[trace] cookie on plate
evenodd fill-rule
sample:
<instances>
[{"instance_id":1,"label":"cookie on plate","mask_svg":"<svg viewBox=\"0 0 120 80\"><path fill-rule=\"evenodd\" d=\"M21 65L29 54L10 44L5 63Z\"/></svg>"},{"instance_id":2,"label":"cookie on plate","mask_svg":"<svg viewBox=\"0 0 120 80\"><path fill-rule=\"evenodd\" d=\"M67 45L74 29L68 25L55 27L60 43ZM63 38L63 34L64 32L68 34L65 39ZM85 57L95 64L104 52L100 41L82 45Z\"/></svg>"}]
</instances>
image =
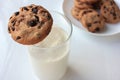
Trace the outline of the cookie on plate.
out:
<instances>
[{"instance_id":1,"label":"cookie on plate","mask_svg":"<svg viewBox=\"0 0 120 80\"><path fill-rule=\"evenodd\" d=\"M99 12L93 11L91 12L89 12L84 15L83 16L81 20L82 25L89 31L93 33L99 32L103 30L105 25L105 24L104 20L102 16L97 13Z\"/></svg>"},{"instance_id":2,"label":"cookie on plate","mask_svg":"<svg viewBox=\"0 0 120 80\"><path fill-rule=\"evenodd\" d=\"M26 45L30 45L35 44L41 41L50 33L52 26L53 21L52 17L48 11L44 8L43 7L38 5L33 5L33 4L31 5L22 7L19 11L14 13L10 18L8 24L8 30L14 40L19 43Z\"/></svg>"},{"instance_id":3,"label":"cookie on plate","mask_svg":"<svg viewBox=\"0 0 120 80\"><path fill-rule=\"evenodd\" d=\"M102 3L101 10L100 11L105 20L105 22L110 23L116 23L120 22L120 12L119 8L116 3L112 0L106 0Z\"/></svg>"}]
</instances>

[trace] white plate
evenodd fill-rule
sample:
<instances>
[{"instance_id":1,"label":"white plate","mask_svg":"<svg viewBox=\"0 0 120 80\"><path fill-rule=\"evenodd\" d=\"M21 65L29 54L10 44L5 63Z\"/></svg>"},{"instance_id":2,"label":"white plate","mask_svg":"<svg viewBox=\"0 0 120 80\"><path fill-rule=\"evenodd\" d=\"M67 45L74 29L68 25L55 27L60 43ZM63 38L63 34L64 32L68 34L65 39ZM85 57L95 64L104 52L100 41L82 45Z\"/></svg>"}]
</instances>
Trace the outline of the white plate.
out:
<instances>
[{"instance_id":1,"label":"white plate","mask_svg":"<svg viewBox=\"0 0 120 80\"><path fill-rule=\"evenodd\" d=\"M74 3L73 1L75 0L64 0L63 5L63 11L65 15L69 18L74 25L80 28L80 30L81 30L85 32L89 33L93 35L102 36L108 36L120 33L120 22L116 24L106 24L106 26L105 30L99 33L93 33L89 32L82 26L80 22L75 19L71 14L71 8L73 7ZM116 2L119 6L120 8L120 1L119 0L115 0Z\"/></svg>"}]
</instances>

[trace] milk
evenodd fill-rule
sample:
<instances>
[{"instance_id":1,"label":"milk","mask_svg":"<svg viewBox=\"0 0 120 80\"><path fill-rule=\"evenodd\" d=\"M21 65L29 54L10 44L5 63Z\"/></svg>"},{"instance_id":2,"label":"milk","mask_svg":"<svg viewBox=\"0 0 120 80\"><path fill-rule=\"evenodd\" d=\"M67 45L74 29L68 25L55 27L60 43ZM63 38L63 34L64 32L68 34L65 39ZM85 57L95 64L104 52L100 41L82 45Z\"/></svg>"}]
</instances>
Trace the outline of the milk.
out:
<instances>
[{"instance_id":1,"label":"milk","mask_svg":"<svg viewBox=\"0 0 120 80\"><path fill-rule=\"evenodd\" d=\"M33 45L28 47L29 51L29 57L31 62L34 69L35 74L36 74L39 79L37 80L58 80L64 75L66 71L68 58L69 48L69 41L67 41L68 36L67 34L62 28L58 27L53 27L49 35L41 42L35 45Z\"/></svg>"}]
</instances>

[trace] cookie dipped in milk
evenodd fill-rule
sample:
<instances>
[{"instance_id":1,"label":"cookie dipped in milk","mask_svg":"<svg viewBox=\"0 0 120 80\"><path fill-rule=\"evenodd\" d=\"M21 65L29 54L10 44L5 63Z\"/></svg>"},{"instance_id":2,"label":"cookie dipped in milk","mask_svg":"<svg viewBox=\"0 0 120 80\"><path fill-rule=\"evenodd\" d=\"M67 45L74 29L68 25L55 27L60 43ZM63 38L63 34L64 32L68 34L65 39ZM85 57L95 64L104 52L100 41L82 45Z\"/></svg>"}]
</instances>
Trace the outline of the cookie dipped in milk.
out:
<instances>
[{"instance_id":1,"label":"cookie dipped in milk","mask_svg":"<svg viewBox=\"0 0 120 80\"><path fill-rule=\"evenodd\" d=\"M10 18L9 22L8 23L8 30L11 35L12 39L17 42L24 45L27 45L28 49L28 53L29 61L30 62L34 72L36 77L37 80L60 80L64 75L67 69L68 63L68 57L70 50L70 40L72 32L72 26L70 22L65 16L58 12L54 11L49 11L43 7L39 5L35 5L33 4L27 6L21 7L19 11L14 13Z\"/></svg>"}]
</instances>

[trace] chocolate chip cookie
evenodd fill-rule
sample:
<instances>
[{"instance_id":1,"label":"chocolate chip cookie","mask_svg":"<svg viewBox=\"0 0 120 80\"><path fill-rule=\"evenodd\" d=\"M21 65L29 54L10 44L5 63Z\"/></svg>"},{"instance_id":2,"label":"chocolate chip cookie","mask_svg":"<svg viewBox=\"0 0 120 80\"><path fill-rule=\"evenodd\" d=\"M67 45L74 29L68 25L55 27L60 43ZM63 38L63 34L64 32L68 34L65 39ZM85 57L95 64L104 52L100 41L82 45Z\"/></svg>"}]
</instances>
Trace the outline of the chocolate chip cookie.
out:
<instances>
[{"instance_id":1,"label":"chocolate chip cookie","mask_svg":"<svg viewBox=\"0 0 120 80\"><path fill-rule=\"evenodd\" d=\"M53 21L52 17L48 11L44 8L41 6L32 4L32 5L21 7L19 11L14 13L10 18L8 24L8 30L14 40L19 43L26 45L30 45L35 44L43 40L50 32L52 27Z\"/></svg>"},{"instance_id":2,"label":"chocolate chip cookie","mask_svg":"<svg viewBox=\"0 0 120 80\"><path fill-rule=\"evenodd\" d=\"M116 3L112 0L106 0L102 3L101 10L100 11L102 15L107 23L116 23L120 22L120 11Z\"/></svg>"},{"instance_id":3,"label":"chocolate chip cookie","mask_svg":"<svg viewBox=\"0 0 120 80\"><path fill-rule=\"evenodd\" d=\"M89 31L93 33L99 32L103 30L105 25L105 24L104 20L102 16L97 13L99 12L93 11L92 12L88 12L84 15L83 16L81 20L82 25Z\"/></svg>"}]
</instances>

